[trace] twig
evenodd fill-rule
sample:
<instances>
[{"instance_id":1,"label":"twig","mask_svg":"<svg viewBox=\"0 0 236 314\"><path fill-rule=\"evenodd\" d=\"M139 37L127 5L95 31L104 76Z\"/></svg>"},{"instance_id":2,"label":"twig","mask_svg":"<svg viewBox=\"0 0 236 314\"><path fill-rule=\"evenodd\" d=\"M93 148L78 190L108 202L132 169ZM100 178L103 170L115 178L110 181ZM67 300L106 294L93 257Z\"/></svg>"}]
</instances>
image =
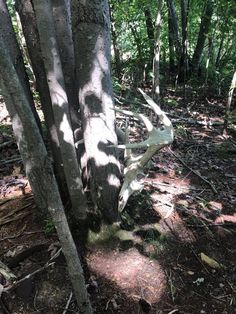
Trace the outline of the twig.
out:
<instances>
[{"instance_id":1,"label":"twig","mask_svg":"<svg viewBox=\"0 0 236 314\"><path fill-rule=\"evenodd\" d=\"M56 263L51 261L55 260L54 259L58 257L62 250L61 247L49 260L46 264L38 269L22 278L17 281L16 281L11 285L3 289L3 292L7 292L15 288L20 284L25 281L25 280L30 278L37 274L37 273L41 272L47 268L54 265Z\"/></svg>"},{"instance_id":2,"label":"twig","mask_svg":"<svg viewBox=\"0 0 236 314\"><path fill-rule=\"evenodd\" d=\"M26 226L25 224L21 231L17 234L13 236L9 236L4 238L0 238L0 242L7 240L16 238L21 236L26 228Z\"/></svg>"},{"instance_id":3,"label":"twig","mask_svg":"<svg viewBox=\"0 0 236 314\"><path fill-rule=\"evenodd\" d=\"M12 144L13 142L14 144L14 140L10 140L12 141L3 142L5 143L0 144L0 149L4 148L4 147Z\"/></svg>"},{"instance_id":4,"label":"twig","mask_svg":"<svg viewBox=\"0 0 236 314\"><path fill-rule=\"evenodd\" d=\"M66 314L69 308L70 303L73 295L72 291L70 294L67 302L65 308L63 312L63 314Z\"/></svg>"},{"instance_id":5,"label":"twig","mask_svg":"<svg viewBox=\"0 0 236 314\"><path fill-rule=\"evenodd\" d=\"M30 278L37 274L37 273L41 272L47 268L55 264L55 262L51 262L53 263L47 263L42 267L27 275L19 280L15 282L10 286L3 289L3 292L7 292L15 288L20 284L25 281L25 280Z\"/></svg>"},{"instance_id":6,"label":"twig","mask_svg":"<svg viewBox=\"0 0 236 314\"><path fill-rule=\"evenodd\" d=\"M0 164L1 166L4 165L11 163L22 161L22 158L20 157L16 158L9 159L5 161L1 161Z\"/></svg>"},{"instance_id":7,"label":"twig","mask_svg":"<svg viewBox=\"0 0 236 314\"><path fill-rule=\"evenodd\" d=\"M169 150L173 156L177 159L188 169L197 176L210 186L213 192L216 194L218 193L216 189L212 183L206 179L200 174L195 170L188 166L185 162L186 161L184 161L171 150L169 148Z\"/></svg>"}]
</instances>

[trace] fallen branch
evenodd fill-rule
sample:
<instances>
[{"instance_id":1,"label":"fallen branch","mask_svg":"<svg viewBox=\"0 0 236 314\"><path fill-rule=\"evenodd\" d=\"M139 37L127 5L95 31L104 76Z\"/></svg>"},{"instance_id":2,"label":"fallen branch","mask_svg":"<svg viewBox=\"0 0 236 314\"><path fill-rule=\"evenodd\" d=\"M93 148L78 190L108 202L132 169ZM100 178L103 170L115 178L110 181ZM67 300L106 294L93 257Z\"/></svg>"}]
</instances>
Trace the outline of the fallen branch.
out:
<instances>
[{"instance_id":1,"label":"fallen branch","mask_svg":"<svg viewBox=\"0 0 236 314\"><path fill-rule=\"evenodd\" d=\"M211 182L206 179L200 174L195 170L190 167L177 155L171 150L170 149L171 154L177 159L188 169L202 180L211 187L212 190L215 194L218 193L217 190Z\"/></svg>"},{"instance_id":2,"label":"fallen branch","mask_svg":"<svg viewBox=\"0 0 236 314\"><path fill-rule=\"evenodd\" d=\"M12 140L10 141L5 142L1 144L0 145L0 149L1 149L9 145L10 145L16 141Z\"/></svg>"},{"instance_id":3,"label":"fallen branch","mask_svg":"<svg viewBox=\"0 0 236 314\"><path fill-rule=\"evenodd\" d=\"M57 258L60 254L62 250L61 247L49 260L45 265L39 268L33 272L20 279L17 281L16 281L11 285L3 289L3 292L9 292L11 290L15 289L16 287L27 279L29 279L38 273L41 272L47 268L54 265L56 263L52 261Z\"/></svg>"}]
</instances>

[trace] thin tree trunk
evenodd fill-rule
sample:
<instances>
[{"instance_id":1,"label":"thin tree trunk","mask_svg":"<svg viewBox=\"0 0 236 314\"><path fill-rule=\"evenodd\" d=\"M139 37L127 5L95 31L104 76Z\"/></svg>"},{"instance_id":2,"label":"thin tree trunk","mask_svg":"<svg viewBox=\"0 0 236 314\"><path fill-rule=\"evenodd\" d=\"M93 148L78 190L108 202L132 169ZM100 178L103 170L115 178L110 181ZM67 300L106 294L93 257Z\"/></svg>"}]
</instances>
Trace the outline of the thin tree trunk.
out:
<instances>
[{"instance_id":1,"label":"thin tree trunk","mask_svg":"<svg viewBox=\"0 0 236 314\"><path fill-rule=\"evenodd\" d=\"M50 1L42 0L33 0L39 34L42 54L43 55L49 89L53 108L55 122L57 130L66 179L72 205L72 212L76 220L85 219L86 215L87 205L86 198L83 190L83 186L81 178L81 172L77 160L71 123L69 109L68 100L66 92L60 57L56 40L55 31L53 21L52 9Z\"/></svg>"},{"instance_id":2,"label":"thin tree trunk","mask_svg":"<svg viewBox=\"0 0 236 314\"><path fill-rule=\"evenodd\" d=\"M231 83L230 89L229 89L227 102L226 109L225 117L224 122L224 131L226 131L229 123L230 112L231 104L233 96L234 91L236 84L236 71L235 69Z\"/></svg>"},{"instance_id":3,"label":"thin tree trunk","mask_svg":"<svg viewBox=\"0 0 236 314\"><path fill-rule=\"evenodd\" d=\"M170 26L169 30L169 34L171 37L174 44L176 57L177 61L179 60L181 52L181 47L180 43L179 32L178 19L175 6L173 0L166 0L168 9L169 25Z\"/></svg>"},{"instance_id":4,"label":"thin tree trunk","mask_svg":"<svg viewBox=\"0 0 236 314\"><path fill-rule=\"evenodd\" d=\"M51 215L56 228L63 252L67 262L69 275L72 283L80 312L88 314L92 313L92 311L87 292L82 268L76 248L68 225L55 178L53 172L50 159L48 158L46 149L32 113L27 97L10 58L8 52L0 36L0 82L6 102L7 108L11 116L13 129L22 158L24 163L26 174L29 180L36 202L39 207L48 209Z\"/></svg>"},{"instance_id":5,"label":"thin tree trunk","mask_svg":"<svg viewBox=\"0 0 236 314\"><path fill-rule=\"evenodd\" d=\"M62 67L64 78L65 86L67 94L70 111L72 125L75 135L81 127L81 118L78 111L79 109L79 105L78 96L76 88L75 68L74 45L72 35L71 15L70 0L51 0L53 11L54 22L56 34L56 38L59 50ZM82 140L77 138L76 138L75 141Z\"/></svg>"},{"instance_id":6,"label":"thin tree trunk","mask_svg":"<svg viewBox=\"0 0 236 314\"><path fill-rule=\"evenodd\" d=\"M160 105L160 52L161 44L160 40L161 28L161 16L162 4L162 0L158 0L157 3L158 8L157 9L156 28L156 37L154 54L153 63L153 90L152 92L154 101L159 105Z\"/></svg>"},{"instance_id":7,"label":"thin tree trunk","mask_svg":"<svg viewBox=\"0 0 236 314\"><path fill-rule=\"evenodd\" d=\"M211 0L207 0L206 6L204 8L203 13L201 19L200 27L196 46L194 52L192 60L193 74L197 74L197 72L199 68L200 61L204 47L205 42L206 38L208 35L210 27L212 15L213 13L213 1Z\"/></svg>"},{"instance_id":8,"label":"thin tree trunk","mask_svg":"<svg viewBox=\"0 0 236 314\"><path fill-rule=\"evenodd\" d=\"M23 87L32 111L40 131L41 133L41 126L39 117L36 110L32 94L30 88L29 80L25 69L24 64L23 58L12 26L11 20L6 4L6 0L0 0L0 32L3 38L8 44L10 56L15 67L20 80Z\"/></svg>"},{"instance_id":9,"label":"thin tree trunk","mask_svg":"<svg viewBox=\"0 0 236 314\"><path fill-rule=\"evenodd\" d=\"M116 74L119 81L121 84L122 74L122 69L121 62L120 53L117 41L117 35L115 26L115 22L113 12L112 13L113 8L111 2L110 4L110 11L111 27L111 31L112 39L114 54L115 62Z\"/></svg>"},{"instance_id":10,"label":"thin tree trunk","mask_svg":"<svg viewBox=\"0 0 236 314\"><path fill-rule=\"evenodd\" d=\"M149 54L149 60L147 66L147 73L151 72L152 68L152 62L154 57L155 43L154 29L153 25L151 12L149 8L145 8L144 12L146 25L147 32L149 43L150 50Z\"/></svg>"},{"instance_id":11,"label":"thin tree trunk","mask_svg":"<svg viewBox=\"0 0 236 314\"><path fill-rule=\"evenodd\" d=\"M110 23L108 3L106 0L93 1L73 0L73 32L75 44L76 63L78 83L79 99L82 115L85 147L87 155L87 161L91 194L95 205L103 211L104 217L111 221L117 220L117 209L118 197L120 186L120 166L115 148L110 146L117 143L117 139L115 131L115 116L113 108L113 95L110 68Z\"/></svg>"},{"instance_id":12,"label":"thin tree trunk","mask_svg":"<svg viewBox=\"0 0 236 314\"><path fill-rule=\"evenodd\" d=\"M66 184L64 172L62 164L62 159L60 150L58 137L53 114L52 106L49 89L48 87L46 74L43 61L42 56L35 16L31 1L32 0L17 0L15 3L16 9L20 17L22 27L27 46L28 51L36 81L36 88L39 93L41 103L43 112L44 113L45 123L48 130L49 134L50 145L54 162L53 166L54 166L55 173L61 195L64 202L68 200L68 192Z\"/></svg>"},{"instance_id":13,"label":"thin tree trunk","mask_svg":"<svg viewBox=\"0 0 236 314\"><path fill-rule=\"evenodd\" d=\"M224 42L225 36L225 35L223 32L221 39L220 44L217 55L215 63L215 67L217 70L220 64L221 55Z\"/></svg>"}]
</instances>

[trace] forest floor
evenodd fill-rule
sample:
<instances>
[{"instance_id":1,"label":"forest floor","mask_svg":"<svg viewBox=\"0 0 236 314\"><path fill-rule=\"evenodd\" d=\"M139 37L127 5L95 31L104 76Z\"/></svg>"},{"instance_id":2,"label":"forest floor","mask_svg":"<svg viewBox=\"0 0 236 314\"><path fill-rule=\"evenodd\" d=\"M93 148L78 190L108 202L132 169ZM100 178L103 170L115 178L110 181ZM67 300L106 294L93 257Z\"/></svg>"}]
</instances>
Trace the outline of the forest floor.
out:
<instances>
[{"instance_id":1,"label":"forest floor","mask_svg":"<svg viewBox=\"0 0 236 314\"><path fill-rule=\"evenodd\" d=\"M145 190L130 199L123 217L122 229L110 228L103 225L99 234L90 231L84 262L89 291L94 312L99 314L108 313L169 313L202 313L236 313L236 142L231 135L222 135L222 126L225 104L221 98L201 96L192 90L187 96L185 106L182 94L169 90L164 99L164 108L172 120L175 127L175 140L171 147L164 149L155 156L146 172ZM10 286L8 293L3 293L0 299L0 313L22 314L45 313L76 313L75 303L60 246L50 218L40 224L36 218L36 208L27 179L24 175L22 164L11 130L9 118L0 116L0 261L7 265L15 276L16 285ZM0 296L2 286L6 288L9 281L5 276L0 263ZM130 135L136 138L141 130L133 124ZM123 98L118 98L119 102L125 102ZM29 275L27 279L19 281Z\"/></svg>"}]
</instances>

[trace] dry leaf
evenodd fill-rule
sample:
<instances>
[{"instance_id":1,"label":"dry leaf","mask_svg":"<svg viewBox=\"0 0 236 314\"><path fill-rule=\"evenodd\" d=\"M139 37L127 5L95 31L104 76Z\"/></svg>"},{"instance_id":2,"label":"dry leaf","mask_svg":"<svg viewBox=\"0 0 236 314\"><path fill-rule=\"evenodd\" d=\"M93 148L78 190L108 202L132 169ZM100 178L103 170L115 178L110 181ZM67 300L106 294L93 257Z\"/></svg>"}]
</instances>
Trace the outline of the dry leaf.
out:
<instances>
[{"instance_id":1,"label":"dry leaf","mask_svg":"<svg viewBox=\"0 0 236 314\"><path fill-rule=\"evenodd\" d=\"M217 269L221 268L222 266L222 265L218 263L218 262L213 259L209 257L205 254L204 253L200 253L201 260L205 263L212 268Z\"/></svg>"}]
</instances>

